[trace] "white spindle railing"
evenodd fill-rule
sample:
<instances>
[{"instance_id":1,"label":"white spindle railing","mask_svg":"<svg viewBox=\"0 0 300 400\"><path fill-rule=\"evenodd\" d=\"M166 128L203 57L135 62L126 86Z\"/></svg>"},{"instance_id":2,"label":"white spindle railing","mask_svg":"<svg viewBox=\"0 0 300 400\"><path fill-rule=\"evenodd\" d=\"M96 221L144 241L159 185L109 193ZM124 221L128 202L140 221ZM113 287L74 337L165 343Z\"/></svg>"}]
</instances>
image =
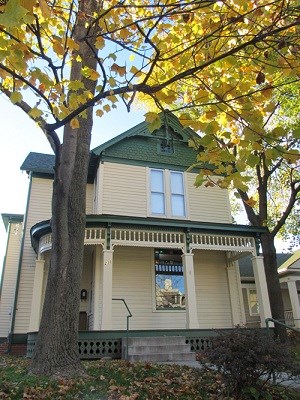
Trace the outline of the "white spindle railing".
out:
<instances>
[{"instance_id":1,"label":"white spindle railing","mask_svg":"<svg viewBox=\"0 0 300 400\"><path fill-rule=\"evenodd\" d=\"M246 251L244 250L251 251L255 251L255 242L254 238L249 237L229 236L221 235L217 235L198 233L191 233L191 248L194 249L212 249L210 250L216 249L223 250Z\"/></svg>"}]
</instances>

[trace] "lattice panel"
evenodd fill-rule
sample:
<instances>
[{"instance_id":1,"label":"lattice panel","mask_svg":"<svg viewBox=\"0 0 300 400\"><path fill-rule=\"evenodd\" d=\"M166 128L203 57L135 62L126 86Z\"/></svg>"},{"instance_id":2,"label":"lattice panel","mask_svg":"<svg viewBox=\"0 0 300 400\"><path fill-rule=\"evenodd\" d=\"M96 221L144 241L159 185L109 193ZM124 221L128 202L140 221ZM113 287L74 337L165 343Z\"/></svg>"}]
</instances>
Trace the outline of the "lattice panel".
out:
<instances>
[{"instance_id":1,"label":"lattice panel","mask_svg":"<svg viewBox=\"0 0 300 400\"><path fill-rule=\"evenodd\" d=\"M78 342L79 350L79 354L81 359L87 359L107 357L116 358L121 358L121 339L116 339L112 340L108 339L103 339L99 340L79 340Z\"/></svg>"},{"instance_id":2,"label":"lattice panel","mask_svg":"<svg viewBox=\"0 0 300 400\"><path fill-rule=\"evenodd\" d=\"M81 359L98 359L104 357L121 358L121 339L102 339L100 340L79 340L78 343L79 354ZM31 340L33 341L28 341L27 346L27 357L32 358L35 346L35 340Z\"/></svg>"},{"instance_id":3,"label":"lattice panel","mask_svg":"<svg viewBox=\"0 0 300 400\"><path fill-rule=\"evenodd\" d=\"M187 337L186 340L186 344L190 344L191 351L198 352L200 352L206 349L211 347L211 341L209 337L198 338L196 337Z\"/></svg>"}]
</instances>

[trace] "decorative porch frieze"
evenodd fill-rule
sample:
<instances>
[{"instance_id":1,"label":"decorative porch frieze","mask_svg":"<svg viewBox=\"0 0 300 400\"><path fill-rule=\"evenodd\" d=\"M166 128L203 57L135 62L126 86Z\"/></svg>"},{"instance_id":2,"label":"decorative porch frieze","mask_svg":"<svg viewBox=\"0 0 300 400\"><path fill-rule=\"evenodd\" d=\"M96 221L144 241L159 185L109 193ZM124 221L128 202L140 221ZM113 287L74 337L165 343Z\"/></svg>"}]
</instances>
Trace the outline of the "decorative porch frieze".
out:
<instances>
[{"instance_id":1,"label":"decorative porch frieze","mask_svg":"<svg viewBox=\"0 0 300 400\"><path fill-rule=\"evenodd\" d=\"M256 255L255 239L251 237L247 237L224 235L217 235L201 233L191 233L190 236L191 236L190 249L191 251L195 249L216 250L223 251L246 252L251 252L251 254Z\"/></svg>"},{"instance_id":2,"label":"decorative porch frieze","mask_svg":"<svg viewBox=\"0 0 300 400\"><path fill-rule=\"evenodd\" d=\"M117 245L122 246L147 247L173 248L185 250L186 244L185 234L182 232L154 231L146 230L138 230L130 228L126 229L112 228L111 231L111 246L112 248Z\"/></svg>"},{"instance_id":3,"label":"decorative porch frieze","mask_svg":"<svg viewBox=\"0 0 300 400\"><path fill-rule=\"evenodd\" d=\"M100 228L86 228L85 231L84 245L96 245L94 244L100 245L104 248L106 241L106 228L102 227ZM52 234L50 233L41 237L39 244L39 252L40 254L46 251L47 251L51 250L52 246Z\"/></svg>"}]
</instances>

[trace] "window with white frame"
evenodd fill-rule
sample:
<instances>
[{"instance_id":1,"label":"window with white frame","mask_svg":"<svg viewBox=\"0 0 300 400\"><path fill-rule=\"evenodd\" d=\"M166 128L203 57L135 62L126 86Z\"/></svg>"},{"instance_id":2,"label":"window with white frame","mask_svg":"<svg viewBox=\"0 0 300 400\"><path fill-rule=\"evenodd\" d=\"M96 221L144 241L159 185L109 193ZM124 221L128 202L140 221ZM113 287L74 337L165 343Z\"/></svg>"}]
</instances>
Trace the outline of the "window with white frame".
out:
<instances>
[{"instance_id":1,"label":"window with white frame","mask_svg":"<svg viewBox=\"0 0 300 400\"><path fill-rule=\"evenodd\" d=\"M185 292L184 285L183 266L181 257L183 253L179 250L157 249L155 251L155 302L156 310L185 310Z\"/></svg>"},{"instance_id":2,"label":"window with white frame","mask_svg":"<svg viewBox=\"0 0 300 400\"><path fill-rule=\"evenodd\" d=\"M247 291L248 296L248 300L249 310L250 316L254 316L259 315L259 307L258 302L257 293L256 289L252 289L248 288Z\"/></svg>"},{"instance_id":3,"label":"window with white frame","mask_svg":"<svg viewBox=\"0 0 300 400\"><path fill-rule=\"evenodd\" d=\"M150 169L150 211L151 215L160 215L170 217L186 217L186 212L184 178L183 172L158 169Z\"/></svg>"}]
</instances>

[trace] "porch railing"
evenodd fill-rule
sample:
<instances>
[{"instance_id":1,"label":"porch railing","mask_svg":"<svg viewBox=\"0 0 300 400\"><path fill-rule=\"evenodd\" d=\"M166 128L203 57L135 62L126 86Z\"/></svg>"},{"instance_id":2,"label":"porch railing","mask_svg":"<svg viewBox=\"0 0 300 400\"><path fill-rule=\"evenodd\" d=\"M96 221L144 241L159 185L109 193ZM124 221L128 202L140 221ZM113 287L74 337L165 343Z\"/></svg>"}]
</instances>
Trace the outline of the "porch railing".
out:
<instances>
[{"instance_id":1,"label":"porch railing","mask_svg":"<svg viewBox=\"0 0 300 400\"><path fill-rule=\"evenodd\" d=\"M128 314L126 317L126 343L125 358L127 361L128 357L128 352L129 334L129 318L133 317L132 316L132 314L125 300L126 299L120 298L114 298L111 300L116 301L122 301L125 306L127 310Z\"/></svg>"}]
</instances>

